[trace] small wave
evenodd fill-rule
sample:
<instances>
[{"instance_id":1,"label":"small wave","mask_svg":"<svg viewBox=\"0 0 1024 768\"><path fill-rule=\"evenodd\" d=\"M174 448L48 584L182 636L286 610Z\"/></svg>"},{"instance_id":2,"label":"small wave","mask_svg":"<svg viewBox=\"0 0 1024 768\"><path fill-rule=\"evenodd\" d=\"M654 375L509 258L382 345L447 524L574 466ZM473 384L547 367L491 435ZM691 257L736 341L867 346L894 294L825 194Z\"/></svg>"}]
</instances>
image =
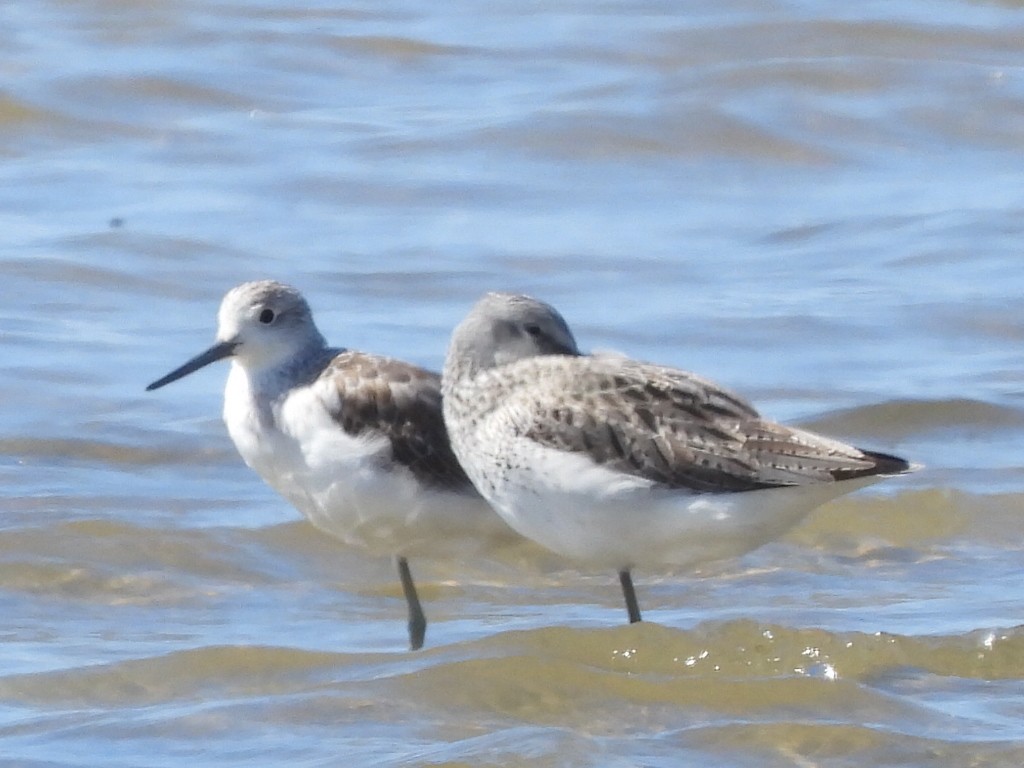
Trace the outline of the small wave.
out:
<instances>
[{"instance_id":1,"label":"small wave","mask_svg":"<svg viewBox=\"0 0 1024 768\"><path fill-rule=\"evenodd\" d=\"M37 706L55 703L65 707L86 706L145 706L167 701L210 697L214 691L226 697L237 695L270 695L308 684L309 679L344 664L345 655L266 646L208 646L149 657L63 670L0 677L0 694L3 698Z\"/></svg>"},{"instance_id":2,"label":"small wave","mask_svg":"<svg viewBox=\"0 0 1024 768\"><path fill-rule=\"evenodd\" d=\"M988 431L1000 429L1018 429L1024 426L1024 411L1014 408L966 398L952 398L944 400L906 400L900 399L838 411L801 423L805 428L830 434L882 436L894 440L941 430L955 430Z\"/></svg>"},{"instance_id":3,"label":"small wave","mask_svg":"<svg viewBox=\"0 0 1024 768\"><path fill-rule=\"evenodd\" d=\"M197 450L193 444L182 444L173 446L163 445L159 447L122 444L110 442L70 438L0 437L0 456L7 456L17 459L53 459L96 462L110 465L136 467L140 466L183 465L222 463L233 460L233 453L208 448Z\"/></svg>"},{"instance_id":4,"label":"small wave","mask_svg":"<svg viewBox=\"0 0 1024 768\"><path fill-rule=\"evenodd\" d=\"M1018 493L986 494L944 489L927 489L901 492L891 496L861 494L837 499L822 507L788 535L788 539L806 546L852 547L873 549L883 543L887 547L910 547L919 551L917 557L925 558L928 545L960 541L975 546L981 544L1016 548L1024 530L1024 496Z\"/></svg>"}]
</instances>

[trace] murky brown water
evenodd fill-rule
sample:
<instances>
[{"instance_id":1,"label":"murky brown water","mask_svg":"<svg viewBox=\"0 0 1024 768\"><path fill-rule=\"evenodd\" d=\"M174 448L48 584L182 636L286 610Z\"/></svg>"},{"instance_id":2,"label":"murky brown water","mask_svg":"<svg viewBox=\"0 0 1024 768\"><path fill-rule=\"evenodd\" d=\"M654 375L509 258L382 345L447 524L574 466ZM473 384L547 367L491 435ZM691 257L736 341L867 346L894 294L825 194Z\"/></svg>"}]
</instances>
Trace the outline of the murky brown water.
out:
<instances>
[{"instance_id":1,"label":"murky brown water","mask_svg":"<svg viewBox=\"0 0 1024 768\"><path fill-rule=\"evenodd\" d=\"M1018 3L779 4L486 4L338 3L10 0L0 10L0 471L4 486L0 519L0 763L22 766L435 765L680 766L1020 765L1024 760L1024 335L1024 216L1024 11ZM218 418L224 370L211 369L149 396L143 386L209 343L221 294L234 283L266 276L293 282L306 293L330 341L439 366L450 327L484 289L528 290L560 306L583 344L694 369L751 397L767 414L924 462L926 470L827 505L783 541L698 573L636 573L646 624L627 627L614 574L581 572L531 546L513 546L490 561L413 562L431 623L424 652L405 651L404 604L391 563L348 550L313 530L240 463Z\"/></svg>"}]
</instances>

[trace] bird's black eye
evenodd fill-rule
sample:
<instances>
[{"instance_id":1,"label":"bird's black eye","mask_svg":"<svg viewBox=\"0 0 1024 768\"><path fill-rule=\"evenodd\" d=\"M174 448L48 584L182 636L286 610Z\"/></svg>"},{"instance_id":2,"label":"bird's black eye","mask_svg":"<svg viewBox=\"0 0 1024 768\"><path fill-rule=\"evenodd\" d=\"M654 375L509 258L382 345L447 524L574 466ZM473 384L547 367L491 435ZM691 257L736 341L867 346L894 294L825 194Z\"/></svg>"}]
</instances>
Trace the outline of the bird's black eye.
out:
<instances>
[{"instance_id":1,"label":"bird's black eye","mask_svg":"<svg viewBox=\"0 0 1024 768\"><path fill-rule=\"evenodd\" d=\"M260 313L258 319L263 324L271 324L274 320L276 316L274 311L269 308L264 308Z\"/></svg>"},{"instance_id":2,"label":"bird's black eye","mask_svg":"<svg viewBox=\"0 0 1024 768\"><path fill-rule=\"evenodd\" d=\"M541 335L542 331L540 325L531 323L524 326L524 330L532 337L537 338Z\"/></svg>"}]
</instances>

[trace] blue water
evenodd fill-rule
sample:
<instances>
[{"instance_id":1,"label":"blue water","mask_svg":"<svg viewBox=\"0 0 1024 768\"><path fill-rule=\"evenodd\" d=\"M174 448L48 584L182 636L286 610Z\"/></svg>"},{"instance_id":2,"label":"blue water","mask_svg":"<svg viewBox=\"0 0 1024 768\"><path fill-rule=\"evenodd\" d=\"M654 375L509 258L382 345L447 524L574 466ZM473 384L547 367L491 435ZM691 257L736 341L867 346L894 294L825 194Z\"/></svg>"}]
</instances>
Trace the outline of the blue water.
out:
<instances>
[{"instance_id":1,"label":"blue water","mask_svg":"<svg viewBox=\"0 0 1024 768\"><path fill-rule=\"evenodd\" d=\"M0 756L7 765L481 765L1017 765L1021 762L1024 395L1021 161L1024 130L1024 13L1015 3L498 3L155 2L10 0L0 13L0 397L2 659L0 666ZM265 276L293 283L305 293L329 341L440 367L449 330L484 290L526 290L557 305L583 344L694 370L752 399L767 415L912 458L926 469L827 506L782 542L695 574L636 574L648 624L625 628L614 574L585 573L528 549L491 561L414 563L431 621L426 652L404 651L403 603L390 563L348 550L313 530L239 461L219 419L224 370L215 366L149 395L142 387L211 343L220 296L236 283Z\"/></svg>"}]
</instances>

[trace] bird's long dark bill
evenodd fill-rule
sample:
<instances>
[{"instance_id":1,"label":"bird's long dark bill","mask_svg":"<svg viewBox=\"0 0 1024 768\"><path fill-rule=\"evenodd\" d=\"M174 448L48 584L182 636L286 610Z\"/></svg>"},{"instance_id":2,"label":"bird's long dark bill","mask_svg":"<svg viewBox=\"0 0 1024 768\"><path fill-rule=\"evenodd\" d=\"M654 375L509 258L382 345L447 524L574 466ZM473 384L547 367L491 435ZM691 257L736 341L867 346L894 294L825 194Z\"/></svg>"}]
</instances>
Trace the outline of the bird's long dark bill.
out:
<instances>
[{"instance_id":1,"label":"bird's long dark bill","mask_svg":"<svg viewBox=\"0 0 1024 768\"><path fill-rule=\"evenodd\" d=\"M236 342L225 341L216 344L166 375L150 384L146 387L146 391L151 391L157 389L177 380L207 365L232 355L237 345Z\"/></svg>"}]
</instances>

